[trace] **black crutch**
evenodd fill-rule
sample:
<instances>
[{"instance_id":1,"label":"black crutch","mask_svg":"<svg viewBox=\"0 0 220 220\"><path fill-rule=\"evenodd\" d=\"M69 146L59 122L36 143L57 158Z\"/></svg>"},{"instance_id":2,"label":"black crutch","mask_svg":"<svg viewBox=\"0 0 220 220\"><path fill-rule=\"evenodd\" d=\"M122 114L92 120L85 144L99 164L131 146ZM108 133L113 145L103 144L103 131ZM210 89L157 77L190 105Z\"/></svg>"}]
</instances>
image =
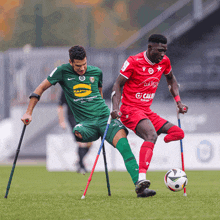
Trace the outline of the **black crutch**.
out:
<instances>
[{"instance_id":1,"label":"black crutch","mask_svg":"<svg viewBox=\"0 0 220 220\"><path fill-rule=\"evenodd\" d=\"M5 197L3 198L7 198L8 196L9 191L12 179L16 164L20 149L22 141L24 134L25 133L26 125L24 124L20 139L16 153L14 161L10 175L8 183L6 190Z\"/></svg>"},{"instance_id":2,"label":"black crutch","mask_svg":"<svg viewBox=\"0 0 220 220\"><path fill-rule=\"evenodd\" d=\"M108 195L111 196L110 184L109 179L108 171L107 164L106 156L105 147L103 143L103 148L102 146L103 152L104 161L105 169L106 178L108 193Z\"/></svg>"}]
</instances>

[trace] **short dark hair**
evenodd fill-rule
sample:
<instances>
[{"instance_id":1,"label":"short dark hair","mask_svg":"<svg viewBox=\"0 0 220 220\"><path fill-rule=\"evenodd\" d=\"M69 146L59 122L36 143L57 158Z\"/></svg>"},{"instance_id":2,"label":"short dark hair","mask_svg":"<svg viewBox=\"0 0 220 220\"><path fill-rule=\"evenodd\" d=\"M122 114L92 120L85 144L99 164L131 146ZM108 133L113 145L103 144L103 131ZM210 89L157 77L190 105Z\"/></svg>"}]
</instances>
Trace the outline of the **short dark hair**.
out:
<instances>
[{"instance_id":1,"label":"short dark hair","mask_svg":"<svg viewBox=\"0 0 220 220\"><path fill-rule=\"evenodd\" d=\"M72 62L75 60L73 59L82 60L86 57L86 52L84 48L84 47L77 45L78 46L74 46L69 49L69 57Z\"/></svg>"},{"instance_id":2,"label":"short dark hair","mask_svg":"<svg viewBox=\"0 0 220 220\"><path fill-rule=\"evenodd\" d=\"M167 38L164 36L160 34L153 34L149 37L148 41L150 44L150 42L154 43L158 43L167 44Z\"/></svg>"}]
</instances>

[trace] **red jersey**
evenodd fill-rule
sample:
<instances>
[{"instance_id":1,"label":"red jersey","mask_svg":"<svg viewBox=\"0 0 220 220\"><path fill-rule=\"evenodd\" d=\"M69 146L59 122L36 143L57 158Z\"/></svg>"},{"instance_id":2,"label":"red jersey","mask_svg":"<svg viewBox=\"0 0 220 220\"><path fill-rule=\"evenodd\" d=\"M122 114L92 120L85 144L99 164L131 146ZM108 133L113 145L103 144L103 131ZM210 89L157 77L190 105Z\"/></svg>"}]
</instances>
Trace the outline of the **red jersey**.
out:
<instances>
[{"instance_id":1,"label":"red jersey","mask_svg":"<svg viewBox=\"0 0 220 220\"><path fill-rule=\"evenodd\" d=\"M146 51L133 56L130 56L124 63L120 71L121 75L128 79L125 84L123 88L122 103L126 105L139 107L142 108L150 107L152 103L156 91L162 75L163 74L168 75L171 71L171 64L169 58L165 55L162 60L162 61L157 64L153 63L148 59L146 55Z\"/></svg>"}]
</instances>

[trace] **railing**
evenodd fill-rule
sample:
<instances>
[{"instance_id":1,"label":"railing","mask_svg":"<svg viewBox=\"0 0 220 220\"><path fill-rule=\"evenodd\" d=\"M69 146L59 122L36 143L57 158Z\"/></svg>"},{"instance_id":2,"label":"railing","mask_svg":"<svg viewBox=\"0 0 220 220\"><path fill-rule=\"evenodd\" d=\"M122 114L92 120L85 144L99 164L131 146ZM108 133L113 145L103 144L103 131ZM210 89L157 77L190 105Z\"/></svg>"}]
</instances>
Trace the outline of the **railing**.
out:
<instances>
[{"instance_id":1,"label":"railing","mask_svg":"<svg viewBox=\"0 0 220 220\"><path fill-rule=\"evenodd\" d=\"M207 93L211 93L220 89L220 45L213 45L209 44L209 47L205 50L204 50L202 54L193 60L188 59L184 64L184 68L177 67L175 67L179 69L180 73L178 76L178 80L181 84L181 88L180 88L182 92L188 92L192 93L192 91L195 93L200 92L202 91Z\"/></svg>"},{"instance_id":2,"label":"railing","mask_svg":"<svg viewBox=\"0 0 220 220\"><path fill-rule=\"evenodd\" d=\"M123 50L127 49L129 47L134 43L139 40L143 37L149 32L155 28L160 24L170 17L173 14L191 1L192 0L180 0L171 6L157 17L151 21L142 28L128 39L122 43L118 46L118 49Z\"/></svg>"},{"instance_id":3,"label":"railing","mask_svg":"<svg viewBox=\"0 0 220 220\"><path fill-rule=\"evenodd\" d=\"M179 0L174 4L167 9L158 16L152 20L142 28L117 47L119 49L123 51L127 49L133 45L137 46L138 42L144 37L148 36L153 33L157 32L164 34L168 39L169 44L175 38L181 35L188 30L200 20L207 16L219 7L219 0L201 1L203 0Z\"/></svg>"}]
</instances>

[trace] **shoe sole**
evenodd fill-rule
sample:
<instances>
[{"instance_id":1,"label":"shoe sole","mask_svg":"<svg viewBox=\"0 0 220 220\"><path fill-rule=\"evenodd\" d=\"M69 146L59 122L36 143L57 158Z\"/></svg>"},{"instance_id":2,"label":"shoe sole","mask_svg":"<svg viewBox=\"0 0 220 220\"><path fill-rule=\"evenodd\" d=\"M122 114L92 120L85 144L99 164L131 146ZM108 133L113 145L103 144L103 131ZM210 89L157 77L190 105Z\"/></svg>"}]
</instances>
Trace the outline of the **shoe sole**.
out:
<instances>
[{"instance_id":1,"label":"shoe sole","mask_svg":"<svg viewBox=\"0 0 220 220\"><path fill-rule=\"evenodd\" d=\"M145 189L150 187L150 181L148 180L144 180L144 181L138 184L138 187L137 185L135 190L137 194L139 194L143 192L144 190Z\"/></svg>"},{"instance_id":2,"label":"shoe sole","mask_svg":"<svg viewBox=\"0 0 220 220\"><path fill-rule=\"evenodd\" d=\"M140 193L141 194L137 194L137 197L141 198L150 197L151 195L151 197L155 195L156 195L156 191L152 190L149 190L146 194Z\"/></svg>"}]
</instances>

